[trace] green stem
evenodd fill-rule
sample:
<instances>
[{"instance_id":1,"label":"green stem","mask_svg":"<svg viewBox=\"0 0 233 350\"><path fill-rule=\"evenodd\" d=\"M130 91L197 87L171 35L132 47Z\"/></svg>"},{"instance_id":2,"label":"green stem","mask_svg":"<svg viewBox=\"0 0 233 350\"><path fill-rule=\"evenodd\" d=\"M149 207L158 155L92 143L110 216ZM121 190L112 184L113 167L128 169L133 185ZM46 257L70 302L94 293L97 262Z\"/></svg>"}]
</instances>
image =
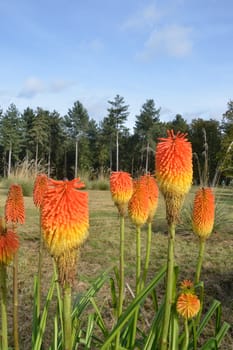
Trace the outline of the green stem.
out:
<instances>
[{"instance_id":1,"label":"green stem","mask_svg":"<svg viewBox=\"0 0 233 350\"><path fill-rule=\"evenodd\" d=\"M172 223L168 226L168 235L169 233L168 241L168 246L167 267L166 288L165 303L164 318L163 320L162 335L161 350L167 350L168 348L168 337L169 327L170 321L171 309L173 302L173 291L174 285L173 287L174 273L174 255L175 233L175 225L176 224Z\"/></svg>"},{"instance_id":2,"label":"green stem","mask_svg":"<svg viewBox=\"0 0 233 350\"><path fill-rule=\"evenodd\" d=\"M200 279L201 270L203 261L205 246L205 238L204 240L200 238L199 245L199 253L197 267L196 269L195 284L199 283Z\"/></svg>"},{"instance_id":3,"label":"green stem","mask_svg":"<svg viewBox=\"0 0 233 350\"><path fill-rule=\"evenodd\" d=\"M150 221L148 224L147 241L146 250L145 263L143 275L141 287L142 289L146 283L146 280L149 266L150 258L151 246L152 228L152 224Z\"/></svg>"},{"instance_id":4,"label":"green stem","mask_svg":"<svg viewBox=\"0 0 233 350\"><path fill-rule=\"evenodd\" d=\"M120 216L120 261L119 268L120 272L119 291L119 299L118 312L118 316L119 318L122 312L124 296L124 283L125 285L124 278L124 216Z\"/></svg>"},{"instance_id":5,"label":"green stem","mask_svg":"<svg viewBox=\"0 0 233 350\"><path fill-rule=\"evenodd\" d=\"M119 283L119 291L118 310L118 320L122 313L124 297L124 288L125 284L124 277L124 223L125 223L123 215L120 215L120 252L119 271L120 276ZM119 349L120 335L120 331L119 331L116 338L115 348L116 350Z\"/></svg>"},{"instance_id":6,"label":"green stem","mask_svg":"<svg viewBox=\"0 0 233 350\"><path fill-rule=\"evenodd\" d=\"M41 300L41 284L42 266L42 262L43 244L43 240L41 224L41 210L40 208L39 215L39 223L40 227L39 231L40 237L39 254L38 267L38 281L37 298L37 318L39 321L40 316Z\"/></svg>"},{"instance_id":7,"label":"green stem","mask_svg":"<svg viewBox=\"0 0 233 350\"><path fill-rule=\"evenodd\" d=\"M19 343L18 324L18 253L16 252L14 256L13 263L13 326L14 344L14 348L15 350L19 350Z\"/></svg>"},{"instance_id":8,"label":"green stem","mask_svg":"<svg viewBox=\"0 0 233 350\"><path fill-rule=\"evenodd\" d=\"M64 350L72 350L72 336L71 317L71 287L67 282L66 284L63 288L63 318L64 338Z\"/></svg>"},{"instance_id":9,"label":"green stem","mask_svg":"<svg viewBox=\"0 0 233 350\"><path fill-rule=\"evenodd\" d=\"M140 226L137 226L136 231L136 293L135 297L139 294L140 290L140 285L141 281L140 276L141 278L141 231ZM139 309L139 305L135 310L133 326L133 331L131 341L131 348L135 348L134 347L136 336L137 324Z\"/></svg>"},{"instance_id":10,"label":"green stem","mask_svg":"<svg viewBox=\"0 0 233 350\"><path fill-rule=\"evenodd\" d=\"M6 265L1 263L0 264L0 292L1 312L1 318L2 326L1 347L2 349L7 350L8 348L8 336L7 317L7 287L6 283L7 277Z\"/></svg>"},{"instance_id":11,"label":"green stem","mask_svg":"<svg viewBox=\"0 0 233 350\"><path fill-rule=\"evenodd\" d=\"M186 318L185 317L184 324L185 337L184 342L182 348L182 350L186 350L188 349L189 341L189 334L188 319Z\"/></svg>"}]
</instances>

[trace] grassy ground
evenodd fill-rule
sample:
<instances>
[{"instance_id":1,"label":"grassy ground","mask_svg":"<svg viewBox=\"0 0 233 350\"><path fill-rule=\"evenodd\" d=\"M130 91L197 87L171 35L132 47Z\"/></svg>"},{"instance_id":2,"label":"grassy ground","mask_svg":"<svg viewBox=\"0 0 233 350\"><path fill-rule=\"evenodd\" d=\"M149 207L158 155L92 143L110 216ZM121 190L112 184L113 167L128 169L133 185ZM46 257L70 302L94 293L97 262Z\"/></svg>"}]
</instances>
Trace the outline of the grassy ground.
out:
<instances>
[{"instance_id":1,"label":"grassy ground","mask_svg":"<svg viewBox=\"0 0 233 350\"><path fill-rule=\"evenodd\" d=\"M223 312L223 320L233 323L233 226L233 189L221 189L216 191L217 201L217 207L216 226L212 236L207 240L204 264L201 279L205 282L206 305L209 306L214 297L222 302ZM89 237L81 252L78 268L78 273L74 288L74 294L85 291L94 279L107 268L117 264L119 255L119 218L108 191L94 191L89 191L90 221L90 228ZM39 225L38 212L35 208L31 197L25 197L26 217L26 224L20 228L19 277L19 301L20 335L21 349L30 350L31 338L31 328L33 293L33 277L37 271L38 250L39 242ZM180 267L179 281L185 278L193 279L198 251L198 241L191 231L189 216L189 212L195 189L193 189L187 198L185 203L181 222L177 229L175 254L177 263ZM166 261L167 238L164 205L162 197L160 197L160 205L153 224L152 251L149 278L153 276ZM134 292L135 260L135 228L126 218L126 245L125 249L126 255L126 282ZM52 264L50 256L45 250L43 268L43 294L45 297L52 273ZM106 285L100 293L99 299L110 325L112 321L112 315L109 307L110 303L109 289ZM232 328L220 349L227 350L233 349L233 332ZM7 191L3 187L0 191L0 208L2 215ZM142 256L144 258L146 237L146 230L142 229ZM12 295L11 276L11 267L9 267L9 303ZM9 332L12 335L12 319L10 319ZM148 306L148 319L150 316L150 306Z\"/></svg>"}]
</instances>

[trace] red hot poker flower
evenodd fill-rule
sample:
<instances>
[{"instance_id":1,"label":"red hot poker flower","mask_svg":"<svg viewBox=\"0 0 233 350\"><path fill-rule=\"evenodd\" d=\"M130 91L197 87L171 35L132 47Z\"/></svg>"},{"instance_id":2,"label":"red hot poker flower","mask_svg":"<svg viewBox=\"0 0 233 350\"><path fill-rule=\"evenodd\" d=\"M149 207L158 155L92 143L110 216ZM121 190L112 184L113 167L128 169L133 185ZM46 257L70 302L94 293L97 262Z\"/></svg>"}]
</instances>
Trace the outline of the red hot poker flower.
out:
<instances>
[{"instance_id":1,"label":"red hot poker flower","mask_svg":"<svg viewBox=\"0 0 233 350\"><path fill-rule=\"evenodd\" d=\"M147 221L149 212L149 202L148 189L144 181L139 180L134 182L134 191L128 205L128 209L129 215L132 221L135 225L140 227L141 226Z\"/></svg>"},{"instance_id":2,"label":"red hot poker flower","mask_svg":"<svg viewBox=\"0 0 233 350\"><path fill-rule=\"evenodd\" d=\"M8 196L6 201L5 210L5 214L6 222L11 223L17 224L18 223L23 224L25 221L25 212L23 196L22 190L21 186L16 184L12 184L9 189Z\"/></svg>"},{"instance_id":3,"label":"red hot poker flower","mask_svg":"<svg viewBox=\"0 0 233 350\"><path fill-rule=\"evenodd\" d=\"M164 196L166 204L167 217L168 223L177 222L181 206L183 202L184 196L189 190L191 186L193 170L192 169L192 150L191 143L186 140L186 135L179 132L175 135L173 130L167 132L169 137L159 139L156 151L156 177L160 188Z\"/></svg>"},{"instance_id":4,"label":"red hot poker flower","mask_svg":"<svg viewBox=\"0 0 233 350\"><path fill-rule=\"evenodd\" d=\"M186 138L186 134L178 132L175 136L173 130L167 132L169 137L165 138L160 138L157 146L156 153L156 174L157 180L163 193L170 192L180 194L187 194L191 186L193 173L192 168L192 149L191 144Z\"/></svg>"},{"instance_id":5,"label":"red hot poker flower","mask_svg":"<svg viewBox=\"0 0 233 350\"><path fill-rule=\"evenodd\" d=\"M17 236L13 231L8 229L8 231L4 226L3 220L4 219L0 218L0 263L7 264L11 262L13 258L15 253L17 252L19 245L18 237Z\"/></svg>"},{"instance_id":6,"label":"red hot poker flower","mask_svg":"<svg viewBox=\"0 0 233 350\"><path fill-rule=\"evenodd\" d=\"M112 172L111 176L110 177L110 189L112 197L112 198L114 202L118 208L119 212L123 215L125 215L126 211L127 205L132 195L133 191L133 182L131 177L129 173L121 171L117 171L119 172Z\"/></svg>"},{"instance_id":7,"label":"red hot poker flower","mask_svg":"<svg viewBox=\"0 0 233 350\"><path fill-rule=\"evenodd\" d=\"M176 307L177 311L180 315L186 319L189 319L195 317L198 313L200 309L200 301L198 297L194 294L190 293L183 293L178 297Z\"/></svg>"},{"instance_id":8,"label":"red hot poker flower","mask_svg":"<svg viewBox=\"0 0 233 350\"><path fill-rule=\"evenodd\" d=\"M149 212L147 221L150 222L152 222L154 216L158 206L158 202L159 192L157 183L154 177L150 175L145 175L141 177L141 181L143 182L144 180L146 187L147 185L148 197Z\"/></svg>"},{"instance_id":9,"label":"red hot poker flower","mask_svg":"<svg viewBox=\"0 0 233 350\"><path fill-rule=\"evenodd\" d=\"M79 247L85 240L87 238L89 225L88 204L88 194L77 190L85 186L78 178L71 181L58 181L50 179L49 178L48 189L44 197L42 209L42 227L45 241L51 254L58 257L63 254Z\"/></svg>"},{"instance_id":10,"label":"red hot poker flower","mask_svg":"<svg viewBox=\"0 0 233 350\"><path fill-rule=\"evenodd\" d=\"M215 201L213 192L211 188L200 188L196 193L194 200L194 203L192 217L192 224L194 233L202 239L208 238L212 231L214 223L215 209Z\"/></svg>"},{"instance_id":11,"label":"red hot poker flower","mask_svg":"<svg viewBox=\"0 0 233 350\"><path fill-rule=\"evenodd\" d=\"M47 190L48 186L48 179L47 175L43 174L38 174L35 181L33 191L33 200L36 207L41 208L44 196Z\"/></svg>"}]
</instances>

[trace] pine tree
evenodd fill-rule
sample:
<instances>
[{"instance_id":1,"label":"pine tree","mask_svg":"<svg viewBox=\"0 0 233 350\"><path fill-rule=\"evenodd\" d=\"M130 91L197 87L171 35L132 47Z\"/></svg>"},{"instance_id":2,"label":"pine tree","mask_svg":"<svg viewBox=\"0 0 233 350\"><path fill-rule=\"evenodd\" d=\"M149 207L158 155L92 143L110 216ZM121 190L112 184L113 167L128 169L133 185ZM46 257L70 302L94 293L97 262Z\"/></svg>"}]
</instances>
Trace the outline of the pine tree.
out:
<instances>
[{"instance_id":1,"label":"pine tree","mask_svg":"<svg viewBox=\"0 0 233 350\"><path fill-rule=\"evenodd\" d=\"M0 142L3 147L4 151L4 163L7 164L7 176L9 177L11 173L12 161L16 162L20 158L18 158L22 145L22 122L20 118L20 114L18 110L14 104L11 104L5 113L0 115L1 120L0 121Z\"/></svg>"},{"instance_id":2,"label":"pine tree","mask_svg":"<svg viewBox=\"0 0 233 350\"><path fill-rule=\"evenodd\" d=\"M116 143L116 171L120 170L119 169L119 136L121 131L124 130L124 125L127 120L127 118L129 114L128 110L129 106L125 104L124 97L121 96L117 94L114 99L113 101L108 101L108 102L111 106L108 110L108 117L105 118L105 125L107 126L109 135L110 137L110 151L112 154L112 141L113 137L115 137ZM110 160L110 167L112 170L112 163Z\"/></svg>"},{"instance_id":3,"label":"pine tree","mask_svg":"<svg viewBox=\"0 0 233 350\"><path fill-rule=\"evenodd\" d=\"M135 134L139 136L142 159L141 163L143 163L143 152L145 149L146 153L145 172L148 173L149 163L149 154L154 152L155 146L155 137L159 136L160 126L160 108L156 109L154 99L148 99L142 106L140 114L136 116L136 120L134 130Z\"/></svg>"}]
</instances>

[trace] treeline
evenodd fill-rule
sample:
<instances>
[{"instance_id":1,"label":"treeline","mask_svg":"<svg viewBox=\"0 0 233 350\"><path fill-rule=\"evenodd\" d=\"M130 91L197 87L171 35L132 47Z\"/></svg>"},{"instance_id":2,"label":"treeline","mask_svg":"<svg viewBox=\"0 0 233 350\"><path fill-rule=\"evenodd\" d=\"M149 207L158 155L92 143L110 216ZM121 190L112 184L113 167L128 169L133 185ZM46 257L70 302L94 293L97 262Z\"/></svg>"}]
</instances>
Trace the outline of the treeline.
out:
<instances>
[{"instance_id":1,"label":"treeline","mask_svg":"<svg viewBox=\"0 0 233 350\"><path fill-rule=\"evenodd\" d=\"M129 107L122 96L116 95L112 101L108 101L109 107L106 112L106 116L98 123L89 116L88 112L80 101L76 101L68 111L66 115L62 116L55 110L49 111L39 107L35 110L28 107L21 114L14 104L10 105L6 111L0 110L0 176L8 177L20 163L33 164L36 173L43 168L49 176L56 178L72 178L82 171L86 171L92 179L112 170L121 170L128 171L136 176L147 171L154 173L155 148L158 137L166 136L166 130L171 129L187 133L189 139L192 143L195 156L194 165L194 182L199 183L198 161L202 168L207 155L208 161L208 171L210 183L217 180L221 174L221 181L229 182L233 173L233 116L233 101L229 101L227 108L220 121L212 119L206 120L197 117L189 123L178 113L169 123L162 122L160 118L160 108L157 108L153 99L148 99L142 106L139 114L135 116L135 124L132 132L125 126L129 115Z\"/></svg>"}]
</instances>

